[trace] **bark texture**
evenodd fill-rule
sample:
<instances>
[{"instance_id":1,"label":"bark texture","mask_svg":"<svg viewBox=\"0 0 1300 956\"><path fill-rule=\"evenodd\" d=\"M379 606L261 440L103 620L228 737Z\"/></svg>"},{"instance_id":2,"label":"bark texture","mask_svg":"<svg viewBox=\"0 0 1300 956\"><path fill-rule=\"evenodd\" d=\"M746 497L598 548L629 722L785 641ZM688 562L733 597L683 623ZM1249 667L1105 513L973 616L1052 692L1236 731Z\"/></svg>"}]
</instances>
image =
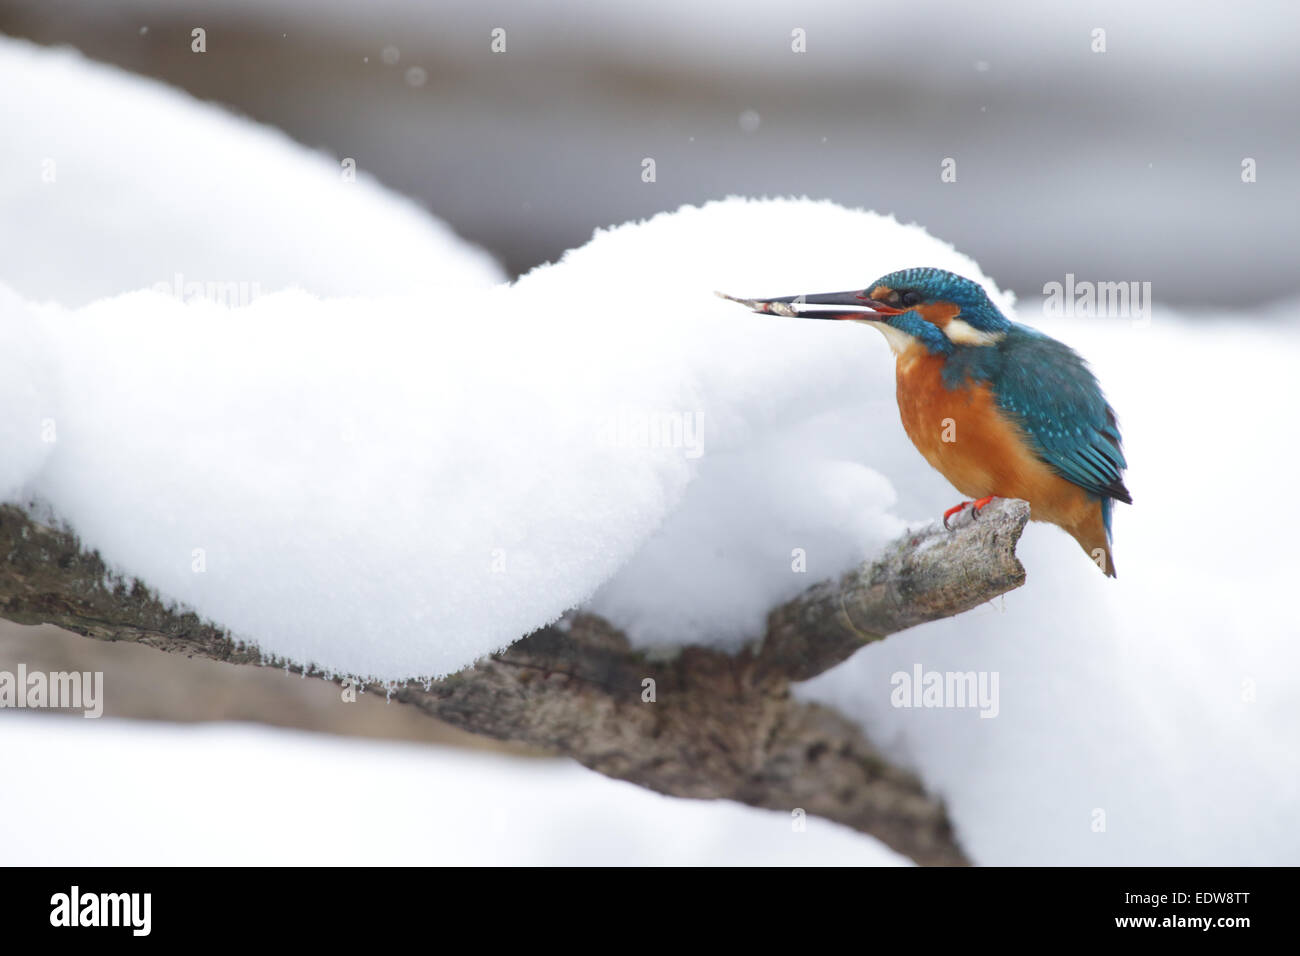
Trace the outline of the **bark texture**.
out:
<instances>
[{"instance_id":1,"label":"bark texture","mask_svg":"<svg viewBox=\"0 0 1300 956\"><path fill-rule=\"evenodd\" d=\"M1030 513L1024 501L998 501L950 532L935 524L903 535L876 558L834 581L823 582L770 613L765 633L736 654L693 645L648 653L634 649L617 629L599 617L578 612L443 680L368 687L468 731L537 746L571 757L600 773L678 797L733 799L750 805L823 817L868 833L921 864L966 864L941 804L926 793L916 776L889 763L855 724L832 709L795 699L791 686L834 667L863 645L924 622L960 613L1022 584L1025 576L1014 549ZM171 652L239 664L284 665L187 610L163 602L145 583L111 574L97 553L86 551L70 531L41 523L21 508L0 505L0 617L24 624L50 623L99 640L129 641Z\"/></svg>"}]
</instances>

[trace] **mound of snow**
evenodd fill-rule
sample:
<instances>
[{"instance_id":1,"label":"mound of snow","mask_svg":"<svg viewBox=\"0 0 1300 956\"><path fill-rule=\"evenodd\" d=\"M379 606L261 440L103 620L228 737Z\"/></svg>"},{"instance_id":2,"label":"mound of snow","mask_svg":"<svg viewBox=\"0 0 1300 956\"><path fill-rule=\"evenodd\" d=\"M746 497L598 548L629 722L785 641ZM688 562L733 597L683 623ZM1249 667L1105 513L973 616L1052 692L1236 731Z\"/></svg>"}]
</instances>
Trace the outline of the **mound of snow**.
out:
<instances>
[{"instance_id":1,"label":"mound of snow","mask_svg":"<svg viewBox=\"0 0 1300 956\"><path fill-rule=\"evenodd\" d=\"M386 191L365 172L365 155L333 158L307 151L279 131L253 123L159 83L85 59L71 49L52 50L0 36L0 118L5 132L0 157L0 202L8 227L0 231L0 277L25 298L75 306L122 292L159 286L184 299L204 297L239 305L260 294L295 286L323 295L431 294L447 286L483 287L502 280L500 269L487 254L466 244L411 201ZM342 159L355 159L358 170L353 182L345 180Z\"/></svg>"},{"instance_id":2,"label":"mound of snow","mask_svg":"<svg viewBox=\"0 0 1300 956\"><path fill-rule=\"evenodd\" d=\"M35 318L36 310L30 308L10 290L0 285L0 503L22 495L24 487L38 474L57 436L57 424L53 418L53 405L48 393L55 367Z\"/></svg>"},{"instance_id":3,"label":"mound of snow","mask_svg":"<svg viewBox=\"0 0 1300 956\"><path fill-rule=\"evenodd\" d=\"M889 482L879 474L894 452L875 453L862 408L885 416L892 388L881 344L861 329L755 317L712 294L716 286L756 294L851 286L910 263L927 262L985 279L971 262L915 226L825 203L732 200L602 232L589 245L514 285L461 299L319 300L301 293L267 295L240 309L144 291L43 318L56 373L51 382L59 438L28 488L112 563L273 653L333 671L395 679L453 671L554 619L610 582L596 605L648 642L664 636L728 643L750 635L772 603L859 559L899 530ZM822 250L804 238L819 233L853 238ZM668 522L621 582L613 576ZM794 548L806 553L808 573L791 572Z\"/></svg>"},{"instance_id":4,"label":"mound of snow","mask_svg":"<svg viewBox=\"0 0 1300 956\"><path fill-rule=\"evenodd\" d=\"M679 800L602 777L571 762L495 757L424 746L334 739L295 732L236 726L187 727L10 715L0 722L0 751L43 781L40 787L4 787L0 797L6 863L37 866L244 865L450 865L907 865L908 861L875 840L833 823L809 817L804 831L793 830L790 813L755 809L726 801ZM232 827L194 811L196 807L241 809L269 826ZM86 802L85 780L94 780L114 800Z\"/></svg>"}]
</instances>

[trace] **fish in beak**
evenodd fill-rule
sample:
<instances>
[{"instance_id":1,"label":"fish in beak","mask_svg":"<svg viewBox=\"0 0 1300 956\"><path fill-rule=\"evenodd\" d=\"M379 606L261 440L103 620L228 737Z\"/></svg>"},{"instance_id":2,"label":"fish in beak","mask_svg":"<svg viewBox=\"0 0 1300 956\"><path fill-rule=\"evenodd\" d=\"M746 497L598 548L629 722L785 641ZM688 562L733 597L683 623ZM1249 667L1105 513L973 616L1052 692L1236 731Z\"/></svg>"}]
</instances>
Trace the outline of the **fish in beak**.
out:
<instances>
[{"instance_id":1,"label":"fish in beak","mask_svg":"<svg viewBox=\"0 0 1300 956\"><path fill-rule=\"evenodd\" d=\"M743 305L757 313L809 319L876 321L884 321L889 316L899 314L904 311L873 299L864 291L820 294L810 294L767 299L749 299L736 297L717 292L720 297Z\"/></svg>"}]
</instances>

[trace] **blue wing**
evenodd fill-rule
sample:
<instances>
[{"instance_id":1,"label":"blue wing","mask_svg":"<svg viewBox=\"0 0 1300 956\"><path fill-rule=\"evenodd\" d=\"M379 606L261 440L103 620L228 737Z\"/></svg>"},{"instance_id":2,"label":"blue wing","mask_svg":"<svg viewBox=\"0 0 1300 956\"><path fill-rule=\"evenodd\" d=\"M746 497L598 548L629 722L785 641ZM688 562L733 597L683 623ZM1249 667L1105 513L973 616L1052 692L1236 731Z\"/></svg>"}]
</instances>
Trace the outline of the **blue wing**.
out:
<instances>
[{"instance_id":1,"label":"blue wing","mask_svg":"<svg viewBox=\"0 0 1300 956\"><path fill-rule=\"evenodd\" d=\"M1112 498L1131 504L1132 498L1121 478L1127 465L1114 412L1108 404L1095 377L1078 354L1064 344L1027 327L1015 324L997 346L963 349L960 359L950 358L944 375L950 387L966 376L989 382L1001 410L1025 430L1039 455L1057 474L1101 499L1108 530Z\"/></svg>"}]
</instances>

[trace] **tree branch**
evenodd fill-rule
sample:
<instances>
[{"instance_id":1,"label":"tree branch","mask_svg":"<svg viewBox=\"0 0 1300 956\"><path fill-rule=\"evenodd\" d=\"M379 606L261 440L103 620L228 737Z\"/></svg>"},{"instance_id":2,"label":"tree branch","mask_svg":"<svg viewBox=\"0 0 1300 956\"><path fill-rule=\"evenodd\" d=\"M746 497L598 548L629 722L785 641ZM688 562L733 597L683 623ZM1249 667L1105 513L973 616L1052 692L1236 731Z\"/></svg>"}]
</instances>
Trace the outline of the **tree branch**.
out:
<instances>
[{"instance_id":1,"label":"tree branch","mask_svg":"<svg viewBox=\"0 0 1300 956\"><path fill-rule=\"evenodd\" d=\"M975 518L958 517L956 529L951 534L936 522L894 540L876 559L845 574L839 580L820 583L770 614L762 650L763 665L793 681L808 679L842 662L862 645L923 623L956 615L1024 584L1025 572L1014 551L1030 513L1027 502L997 498Z\"/></svg>"},{"instance_id":2,"label":"tree branch","mask_svg":"<svg viewBox=\"0 0 1300 956\"><path fill-rule=\"evenodd\" d=\"M653 654L635 649L605 620L579 612L431 685L411 680L395 688L372 686L464 730L549 748L606 775L681 797L732 799L755 806L825 817L869 834L922 864L965 864L943 808L910 772L891 766L855 724L829 708L795 700L790 686L835 666L864 644L912 626L962 612L1023 583L1025 574L1013 551L1030 512L1024 501L998 501L951 533L934 524L899 538L876 559L832 582L820 583L770 614L765 635L737 654L692 645ZM186 610L164 604L145 584L110 573L97 553L86 552L71 532L41 524L20 508L0 505L0 616L24 624L50 623L99 640L130 641L172 652L235 663L286 666Z\"/></svg>"}]
</instances>

